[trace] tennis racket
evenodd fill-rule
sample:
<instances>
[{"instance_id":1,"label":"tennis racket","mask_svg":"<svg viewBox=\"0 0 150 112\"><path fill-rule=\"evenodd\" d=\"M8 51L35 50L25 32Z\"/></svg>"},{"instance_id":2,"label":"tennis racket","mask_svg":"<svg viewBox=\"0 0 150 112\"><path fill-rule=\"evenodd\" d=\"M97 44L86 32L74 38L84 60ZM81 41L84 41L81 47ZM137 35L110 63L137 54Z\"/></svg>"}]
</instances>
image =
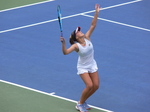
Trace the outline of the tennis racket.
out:
<instances>
[{"instance_id":1,"label":"tennis racket","mask_svg":"<svg viewBox=\"0 0 150 112\"><path fill-rule=\"evenodd\" d=\"M61 37L63 37L63 34L62 23L61 10L60 5L57 6L58 19L59 25L60 27Z\"/></svg>"}]
</instances>

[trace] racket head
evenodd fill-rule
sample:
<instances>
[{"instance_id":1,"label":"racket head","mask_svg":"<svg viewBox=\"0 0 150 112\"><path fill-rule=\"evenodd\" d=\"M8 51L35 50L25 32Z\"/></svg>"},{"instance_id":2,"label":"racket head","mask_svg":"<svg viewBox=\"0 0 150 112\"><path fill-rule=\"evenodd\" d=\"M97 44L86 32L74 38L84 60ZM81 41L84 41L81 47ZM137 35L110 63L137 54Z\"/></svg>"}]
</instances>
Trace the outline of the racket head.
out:
<instances>
[{"instance_id":1,"label":"racket head","mask_svg":"<svg viewBox=\"0 0 150 112\"><path fill-rule=\"evenodd\" d=\"M62 27L62 18L60 5L58 5L57 8L58 20L60 28L61 33L61 35L63 30Z\"/></svg>"}]
</instances>

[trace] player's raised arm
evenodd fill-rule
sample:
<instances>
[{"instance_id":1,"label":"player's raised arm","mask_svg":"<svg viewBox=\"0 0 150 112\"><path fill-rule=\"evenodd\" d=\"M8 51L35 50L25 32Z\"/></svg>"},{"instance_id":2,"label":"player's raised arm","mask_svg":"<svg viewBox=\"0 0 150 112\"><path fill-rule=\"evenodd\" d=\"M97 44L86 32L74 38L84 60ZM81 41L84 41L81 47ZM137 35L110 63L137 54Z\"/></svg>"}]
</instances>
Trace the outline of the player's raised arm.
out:
<instances>
[{"instance_id":1,"label":"player's raised arm","mask_svg":"<svg viewBox=\"0 0 150 112\"><path fill-rule=\"evenodd\" d=\"M99 4L96 4L95 7L95 12L94 17L91 24L90 29L87 31L86 36L87 39L90 39L90 37L95 28L97 23L97 19L99 15L100 9L101 9Z\"/></svg>"}]
</instances>

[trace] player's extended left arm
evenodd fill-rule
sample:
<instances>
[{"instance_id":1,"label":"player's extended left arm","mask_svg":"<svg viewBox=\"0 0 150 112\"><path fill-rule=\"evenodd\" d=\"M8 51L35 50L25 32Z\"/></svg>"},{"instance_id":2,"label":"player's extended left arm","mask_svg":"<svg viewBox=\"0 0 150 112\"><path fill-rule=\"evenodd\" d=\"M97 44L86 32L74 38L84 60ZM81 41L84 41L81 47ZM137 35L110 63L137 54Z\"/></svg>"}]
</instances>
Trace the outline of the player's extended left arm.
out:
<instances>
[{"instance_id":1,"label":"player's extended left arm","mask_svg":"<svg viewBox=\"0 0 150 112\"><path fill-rule=\"evenodd\" d=\"M86 34L86 38L90 40L90 37L96 26L98 17L99 16L99 12L101 8L100 9L100 5L96 4L95 7L95 11L94 18L93 19L90 27Z\"/></svg>"},{"instance_id":2,"label":"player's extended left arm","mask_svg":"<svg viewBox=\"0 0 150 112\"><path fill-rule=\"evenodd\" d=\"M94 17L92 21L91 26L93 29L93 31L96 26L97 22L97 21L99 14L100 9L100 5L96 4L95 7L95 12Z\"/></svg>"}]
</instances>

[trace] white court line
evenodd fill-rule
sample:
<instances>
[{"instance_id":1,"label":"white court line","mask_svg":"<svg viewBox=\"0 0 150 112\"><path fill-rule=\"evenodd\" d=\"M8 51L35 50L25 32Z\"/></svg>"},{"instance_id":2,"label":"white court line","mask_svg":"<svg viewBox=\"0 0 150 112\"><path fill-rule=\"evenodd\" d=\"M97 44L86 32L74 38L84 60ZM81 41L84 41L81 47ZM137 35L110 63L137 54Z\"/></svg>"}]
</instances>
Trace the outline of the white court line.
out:
<instances>
[{"instance_id":1,"label":"white court line","mask_svg":"<svg viewBox=\"0 0 150 112\"><path fill-rule=\"evenodd\" d=\"M30 27L43 24L55 21L59 20L57 19L53 19L51 20L45 21L37 23L32 24L19 27L6 30L4 30L0 31L0 33L4 33L7 32L21 29ZM120 4L107 7L106 7L101 10L104 10L112 8L121 6L133 3L143 1L141 0L137 0L133 1ZM96 11L94 10L90 11L85 12L72 15L64 17L61 18L64 19L65 19L77 16L89 13Z\"/></svg>"},{"instance_id":2,"label":"white court line","mask_svg":"<svg viewBox=\"0 0 150 112\"><path fill-rule=\"evenodd\" d=\"M66 98L60 96L54 95L55 93L56 92L48 93L34 89L27 87L17 84L10 82L2 80L0 80L0 82L1 82L12 85L18 87L26 89L32 91L43 94L54 97L67 101L74 102L72 103L77 103L77 101ZM104 111L109 112L114 112L106 109L105 109L94 106L90 105L92 108L96 108L95 109Z\"/></svg>"},{"instance_id":3,"label":"white court line","mask_svg":"<svg viewBox=\"0 0 150 112\"><path fill-rule=\"evenodd\" d=\"M23 26L19 27L6 30L0 31L0 33L4 33L7 32L21 29L30 27L43 24L51 22L58 20L59 19L52 19L54 20L50 20L37 23Z\"/></svg>"},{"instance_id":4,"label":"white court line","mask_svg":"<svg viewBox=\"0 0 150 112\"><path fill-rule=\"evenodd\" d=\"M142 30L149 31L150 31L150 29L143 28L136 26L131 25L123 23L110 20L102 18L97 18L100 20L101 20L113 23L121 25L130 27ZM87 17L94 18L94 16L93 16L82 14L82 15Z\"/></svg>"},{"instance_id":5,"label":"white court line","mask_svg":"<svg viewBox=\"0 0 150 112\"><path fill-rule=\"evenodd\" d=\"M117 7L130 4L142 1L143 0L136 0L134 1L123 3L116 5L106 7L101 9L102 10L104 10ZM91 10L91 11L84 12L84 14L95 12L95 10Z\"/></svg>"},{"instance_id":6,"label":"white court line","mask_svg":"<svg viewBox=\"0 0 150 112\"><path fill-rule=\"evenodd\" d=\"M35 5L41 4L53 1L56 1L54 0L49 0L41 2L40 2L27 5L16 7L8 9L1 10L0 12L3 12L13 10L21 8L23 8Z\"/></svg>"},{"instance_id":7,"label":"white court line","mask_svg":"<svg viewBox=\"0 0 150 112\"><path fill-rule=\"evenodd\" d=\"M52 92L51 94L50 92L50 95L54 95L55 93L56 92Z\"/></svg>"}]
</instances>

